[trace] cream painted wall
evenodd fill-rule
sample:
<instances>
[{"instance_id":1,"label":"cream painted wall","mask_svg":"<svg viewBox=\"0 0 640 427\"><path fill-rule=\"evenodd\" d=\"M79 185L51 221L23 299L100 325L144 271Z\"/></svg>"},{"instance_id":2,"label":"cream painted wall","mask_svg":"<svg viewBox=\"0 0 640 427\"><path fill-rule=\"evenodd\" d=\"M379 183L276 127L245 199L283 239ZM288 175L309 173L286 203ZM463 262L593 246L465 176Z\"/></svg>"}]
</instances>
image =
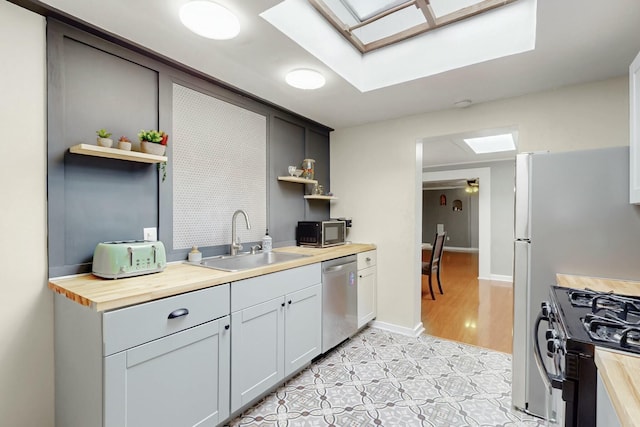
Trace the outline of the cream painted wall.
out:
<instances>
[{"instance_id":1,"label":"cream painted wall","mask_svg":"<svg viewBox=\"0 0 640 427\"><path fill-rule=\"evenodd\" d=\"M623 77L475 105L465 109L446 110L337 130L331 135L331 189L340 199L331 205L331 216L350 216L354 219L349 239L361 242L375 242L378 246L378 321L417 331L420 326L419 234L416 229L420 213L416 205L419 196L416 167L416 143L424 138L473 131L483 129L516 126L519 131L519 151L567 151L600 147L627 145L629 140L628 105L628 77ZM428 147L425 143L424 151L428 154Z\"/></svg>"},{"instance_id":2,"label":"cream painted wall","mask_svg":"<svg viewBox=\"0 0 640 427\"><path fill-rule=\"evenodd\" d=\"M1 306L3 326L0 330L0 426L54 426L53 294L47 288L46 191L46 87L45 20L40 16L2 0L0 6L0 123L3 141L2 166L0 170L0 199L3 203L0 212L0 261L0 285L3 289Z\"/></svg>"}]
</instances>

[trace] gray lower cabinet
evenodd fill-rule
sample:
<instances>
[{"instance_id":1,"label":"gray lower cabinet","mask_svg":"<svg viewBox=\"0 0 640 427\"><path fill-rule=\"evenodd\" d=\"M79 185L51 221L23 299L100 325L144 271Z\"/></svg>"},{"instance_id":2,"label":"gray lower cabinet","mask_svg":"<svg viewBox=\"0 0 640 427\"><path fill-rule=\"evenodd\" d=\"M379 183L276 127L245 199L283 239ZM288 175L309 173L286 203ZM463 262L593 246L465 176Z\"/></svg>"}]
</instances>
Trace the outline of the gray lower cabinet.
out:
<instances>
[{"instance_id":1,"label":"gray lower cabinet","mask_svg":"<svg viewBox=\"0 0 640 427\"><path fill-rule=\"evenodd\" d=\"M322 314L322 284L317 285L286 295L285 324L285 352L285 376L289 376L304 367L316 356L320 354L321 350L322 324L321 320Z\"/></svg>"},{"instance_id":2,"label":"gray lower cabinet","mask_svg":"<svg viewBox=\"0 0 640 427\"><path fill-rule=\"evenodd\" d=\"M255 400L284 379L307 365L321 350L321 325L322 289L320 263L231 283L232 312L231 317L232 340L231 357L231 412L236 411Z\"/></svg>"},{"instance_id":3,"label":"gray lower cabinet","mask_svg":"<svg viewBox=\"0 0 640 427\"><path fill-rule=\"evenodd\" d=\"M621 423L602 379L600 372L598 372L597 379L597 392L596 415L596 427L621 427Z\"/></svg>"},{"instance_id":4,"label":"gray lower cabinet","mask_svg":"<svg viewBox=\"0 0 640 427\"><path fill-rule=\"evenodd\" d=\"M231 338L230 321L230 284L225 284L128 307L104 312L97 312L74 302L61 295L56 295L54 307L55 325L55 372L56 425L67 427L196 427L213 427L229 417L230 351Z\"/></svg>"},{"instance_id":5,"label":"gray lower cabinet","mask_svg":"<svg viewBox=\"0 0 640 427\"><path fill-rule=\"evenodd\" d=\"M177 426L191 426L214 427L227 418L229 414L228 392L229 388L230 348L229 315L220 319L132 348L105 358L105 427L136 426L172 427Z\"/></svg>"}]
</instances>

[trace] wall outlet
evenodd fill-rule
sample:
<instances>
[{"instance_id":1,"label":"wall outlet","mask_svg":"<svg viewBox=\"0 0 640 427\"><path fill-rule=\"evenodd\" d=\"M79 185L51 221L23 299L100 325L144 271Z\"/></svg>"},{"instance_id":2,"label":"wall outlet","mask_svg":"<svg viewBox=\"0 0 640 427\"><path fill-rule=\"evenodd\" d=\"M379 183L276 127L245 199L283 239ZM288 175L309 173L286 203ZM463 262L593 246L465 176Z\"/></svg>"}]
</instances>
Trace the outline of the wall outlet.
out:
<instances>
[{"instance_id":1,"label":"wall outlet","mask_svg":"<svg viewBox=\"0 0 640 427\"><path fill-rule=\"evenodd\" d=\"M144 240L147 241L157 241L157 228L155 227L152 227L148 228L144 228L143 231Z\"/></svg>"}]
</instances>

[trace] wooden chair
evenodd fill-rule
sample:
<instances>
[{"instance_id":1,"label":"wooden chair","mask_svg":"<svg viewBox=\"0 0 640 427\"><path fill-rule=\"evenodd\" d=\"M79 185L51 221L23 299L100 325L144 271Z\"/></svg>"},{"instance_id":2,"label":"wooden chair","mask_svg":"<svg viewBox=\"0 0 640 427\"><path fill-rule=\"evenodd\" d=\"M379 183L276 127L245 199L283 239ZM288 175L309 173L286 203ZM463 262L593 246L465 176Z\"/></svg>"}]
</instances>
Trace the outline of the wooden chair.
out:
<instances>
[{"instance_id":1,"label":"wooden chair","mask_svg":"<svg viewBox=\"0 0 640 427\"><path fill-rule=\"evenodd\" d=\"M446 233L436 234L431 254L430 262L422 262L422 275L429 275L429 288L432 299L435 300L432 284L432 274L435 270L440 294L443 294L440 277L440 266Z\"/></svg>"}]
</instances>

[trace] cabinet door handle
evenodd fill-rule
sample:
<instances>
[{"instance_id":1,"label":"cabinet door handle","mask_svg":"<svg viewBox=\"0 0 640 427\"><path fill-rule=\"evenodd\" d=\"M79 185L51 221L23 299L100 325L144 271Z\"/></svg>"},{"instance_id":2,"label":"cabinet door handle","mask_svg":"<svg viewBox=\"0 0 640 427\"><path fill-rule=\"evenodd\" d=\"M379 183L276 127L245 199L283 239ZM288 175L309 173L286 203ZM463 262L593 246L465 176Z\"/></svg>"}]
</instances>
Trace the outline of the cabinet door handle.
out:
<instances>
[{"instance_id":1,"label":"cabinet door handle","mask_svg":"<svg viewBox=\"0 0 640 427\"><path fill-rule=\"evenodd\" d=\"M366 259L366 262L370 262L371 260L371 258L370 257L366 257L365 261Z\"/></svg>"},{"instance_id":2,"label":"cabinet door handle","mask_svg":"<svg viewBox=\"0 0 640 427\"><path fill-rule=\"evenodd\" d=\"M283 301L281 304L282 307L285 307L285 303Z\"/></svg>"},{"instance_id":3,"label":"cabinet door handle","mask_svg":"<svg viewBox=\"0 0 640 427\"><path fill-rule=\"evenodd\" d=\"M227 330L231 329L230 328L230 325L228 324L226 325L225 325L224 329Z\"/></svg>"},{"instance_id":4,"label":"cabinet door handle","mask_svg":"<svg viewBox=\"0 0 640 427\"><path fill-rule=\"evenodd\" d=\"M359 275L359 278L363 278L363 276L361 275Z\"/></svg>"},{"instance_id":5,"label":"cabinet door handle","mask_svg":"<svg viewBox=\"0 0 640 427\"><path fill-rule=\"evenodd\" d=\"M292 304L292 300L289 300L288 303L290 306Z\"/></svg>"},{"instance_id":6,"label":"cabinet door handle","mask_svg":"<svg viewBox=\"0 0 640 427\"><path fill-rule=\"evenodd\" d=\"M180 308L182 309L177 309L173 311L168 315L168 319L172 319L181 317L185 316L189 314L189 310L186 308Z\"/></svg>"}]
</instances>

